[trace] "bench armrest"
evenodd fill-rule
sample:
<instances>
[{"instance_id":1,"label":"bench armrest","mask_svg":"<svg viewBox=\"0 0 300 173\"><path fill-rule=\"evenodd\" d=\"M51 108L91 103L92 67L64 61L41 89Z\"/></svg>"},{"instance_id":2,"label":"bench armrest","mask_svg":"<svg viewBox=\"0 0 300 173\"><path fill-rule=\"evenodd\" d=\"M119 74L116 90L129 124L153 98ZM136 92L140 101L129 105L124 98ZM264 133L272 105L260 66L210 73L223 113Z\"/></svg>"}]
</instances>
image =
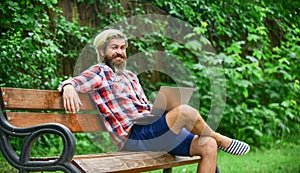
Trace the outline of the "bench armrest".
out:
<instances>
[{"instance_id":1,"label":"bench armrest","mask_svg":"<svg viewBox=\"0 0 300 173\"><path fill-rule=\"evenodd\" d=\"M45 124L33 126L25 128L20 128L12 126L5 118L0 107L0 133L1 137L0 142L0 148L4 156L10 164L18 169L22 172L33 171L50 170L48 171L60 170L66 172L80 172L75 166L70 163L75 153L76 145L74 137L70 130L62 124L54 123ZM61 137L63 141L63 149L61 154L59 157L52 160L35 159L35 160L30 159L31 150L34 142L37 138L44 134L53 134L57 135ZM11 136L24 138L21 150L21 154L19 155L15 152L10 143L9 138Z\"/></svg>"}]
</instances>

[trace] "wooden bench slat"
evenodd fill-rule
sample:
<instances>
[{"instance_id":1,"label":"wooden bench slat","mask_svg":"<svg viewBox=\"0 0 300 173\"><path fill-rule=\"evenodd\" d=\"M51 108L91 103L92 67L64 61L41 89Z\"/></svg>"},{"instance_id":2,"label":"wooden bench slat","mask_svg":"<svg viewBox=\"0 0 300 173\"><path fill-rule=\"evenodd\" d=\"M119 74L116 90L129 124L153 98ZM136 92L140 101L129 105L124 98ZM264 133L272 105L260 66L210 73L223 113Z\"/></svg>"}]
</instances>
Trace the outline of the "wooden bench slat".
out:
<instances>
[{"instance_id":1,"label":"wooden bench slat","mask_svg":"<svg viewBox=\"0 0 300 173\"><path fill-rule=\"evenodd\" d=\"M32 109L53 110L63 110L63 101L60 92L52 90L41 90L14 88L1 88L2 92L5 109ZM81 107L81 110L96 110L94 105L91 101L91 100L87 94L79 94L81 100L83 104Z\"/></svg>"},{"instance_id":2,"label":"wooden bench slat","mask_svg":"<svg viewBox=\"0 0 300 173\"><path fill-rule=\"evenodd\" d=\"M129 152L125 151L121 151L119 152L108 152L104 153L92 154L80 155L76 155L72 158L79 160L77 159L85 159L96 158L103 157L101 158L108 157L120 156L125 155L131 155L140 153L142 152L137 152L131 151ZM153 152L151 151L143 151L146 152ZM162 153L161 151L160 153Z\"/></svg>"},{"instance_id":3,"label":"wooden bench slat","mask_svg":"<svg viewBox=\"0 0 300 173\"><path fill-rule=\"evenodd\" d=\"M114 172L131 173L149 171L160 169L164 169L189 164L199 163L201 157L197 156L191 157L185 157L175 156L167 153L163 151L144 151L142 152L121 152L105 153L95 154L79 155L75 155L72 160L72 164L79 168L82 173L99 172L103 172L109 173ZM43 161L53 161L58 158L33 158L30 160Z\"/></svg>"},{"instance_id":4,"label":"wooden bench slat","mask_svg":"<svg viewBox=\"0 0 300 173\"><path fill-rule=\"evenodd\" d=\"M72 132L85 132L102 131L106 131L106 129L100 119L99 115L95 114L60 114L56 113L56 114L52 113L20 112L6 112L6 116L10 124L11 124L17 127L26 127L47 123L59 123L64 125L69 128Z\"/></svg>"},{"instance_id":5,"label":"wooden bench slat","mask_svg":"<svg viewBox=\"0 0 300 173\"><path fill-rule=\"evenodd\" d=\"M148 171L159 169L163 169L186 164L191 164L200 162L200 157L179 157L169 154L165 152L126 152L124 153L119 153L111 155L94 155L88 159L88 156L84 156L80 158L80 156L75 156L73 160L73 164L77 166L84 172L128 172L126 173Z\"/></svg>"}]
</instances>

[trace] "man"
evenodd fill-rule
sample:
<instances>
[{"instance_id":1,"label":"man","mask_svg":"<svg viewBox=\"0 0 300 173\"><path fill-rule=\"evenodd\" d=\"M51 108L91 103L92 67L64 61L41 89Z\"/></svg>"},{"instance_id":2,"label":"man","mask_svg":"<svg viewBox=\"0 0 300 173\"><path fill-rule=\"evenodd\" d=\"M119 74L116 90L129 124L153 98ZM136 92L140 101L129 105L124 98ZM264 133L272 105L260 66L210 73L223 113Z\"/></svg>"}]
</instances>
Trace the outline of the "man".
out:
<instances>
[{"instance_id":1,"label":"man","mask_svg":"<svg viewBox=\"0 0 300 173\"><path fill-rule=\"evenodd\" d=\"M98 34L94 40L98 60L102 62L89 68L80 75L62 82L59 87L59 91L63 92L64 106L66 110L72 113L79 111L82 104L78 96L77 92L90 92L102 115L105 126L110 133L114 142L120 150L133 151L156 150L165 150L174 155L189 156L201 156L201 160L198 167L198 172L207 173L215 173L217 157L217 148L234 155L242 155L247 153L250 149L249 145L243 142L229 138L213 131L205 122L197 110L187 105L182 105L164 113L159 119L150 124L144 125L134 124L131 120L150 115L152 105L147 99L136 75L126 69L127 58L126 51L128 44L126 36L121 31L113 29L108 29Z\"/></svg>"}]
</instances>

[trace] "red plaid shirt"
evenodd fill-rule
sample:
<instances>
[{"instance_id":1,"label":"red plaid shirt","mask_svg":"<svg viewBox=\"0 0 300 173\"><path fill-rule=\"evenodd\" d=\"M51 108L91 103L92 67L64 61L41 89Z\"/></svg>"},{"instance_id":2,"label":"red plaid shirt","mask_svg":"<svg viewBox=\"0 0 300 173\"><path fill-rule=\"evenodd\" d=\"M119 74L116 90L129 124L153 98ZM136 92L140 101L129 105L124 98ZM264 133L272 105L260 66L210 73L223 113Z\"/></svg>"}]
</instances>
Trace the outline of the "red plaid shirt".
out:
<instances>
[{"instance_id":1,"label":"red plaid shirt","mask_svg":"<svg viewBox=\"0 0 300 173\"><path fill-rule=\"evenodd\" d=\"M130 120L136 118L144 117L150 114L152 108L152 104L147 99L136 75L131 72L127 70L125 74L119 75L113 72L111 68L104 64L98 64L91 67L80 75L62 82L59 86L58 90L62 92L62 87L66 84L70 83L75 87L76 91L82 93L89 92L98 106L102 116L105 126L112 136L113 142L117 145L119 149L122 149L126 141L129 132L133 124Z\"/></svg>"}]
</instances>

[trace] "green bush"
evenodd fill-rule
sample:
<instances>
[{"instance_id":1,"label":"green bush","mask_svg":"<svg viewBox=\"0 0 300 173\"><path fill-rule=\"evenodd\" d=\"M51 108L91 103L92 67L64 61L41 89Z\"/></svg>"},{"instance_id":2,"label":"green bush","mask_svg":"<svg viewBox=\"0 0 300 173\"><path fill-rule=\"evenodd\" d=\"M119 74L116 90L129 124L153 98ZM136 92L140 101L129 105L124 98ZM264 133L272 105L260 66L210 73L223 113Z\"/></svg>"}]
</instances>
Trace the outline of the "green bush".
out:
<instances>
[{"instance_id":1,"label":"green bush","mask_svg":"<svg viewBox=\"0 0 300 173\"><path fill-rule=\"evenodd\" d=\"M268 1L211 1L209 0L188 2L175 0L169 1L165 1L155 0L156 4L163 8L170 14L175 17L186 21L195 26L195 33L202 34L209 40L216 51L214 59L211 63L217 62L221 63L226 80L226 105L220 125L218 130L230 136L245 140L251 144L258 146L267 146L276 140L280 140L283 136L292 133L299 133L300 110L299 87L299 74L300 49L299 10L299 2L293 5L294 1L281 1L276 3L272 3ZM205 78L205 65L203 62L204 57L197 55L199 57L198 61L191 61L193 56L188 57L185 51L181 49L171 52L179 56L174 57L186 57L183 61L194 73L194 75L200 95L201 106L199 111L205 116L210 112L211 106L212 91L208 82Z\"/></svg>"},{"instance_id":2,"label":"green bush","mask_svg":"<svg viewBox=\"0 0 300 173\"><path fill-rule=\"evenodd\" d=\"M63 65L61 58L76 60L82 48L90 38L91 29L85 27L81 27L76 23L68 22L62 14L62 12L57 6L57 1L31 1L27 0L15 2L11 0L7 0L0 4L1 17L0 24L1 28L0 49L0 64L1 68L0 73L0 86L8 86L28 88L54 89L62 79L61 73Z\"/></svg>"}]
</instances>

